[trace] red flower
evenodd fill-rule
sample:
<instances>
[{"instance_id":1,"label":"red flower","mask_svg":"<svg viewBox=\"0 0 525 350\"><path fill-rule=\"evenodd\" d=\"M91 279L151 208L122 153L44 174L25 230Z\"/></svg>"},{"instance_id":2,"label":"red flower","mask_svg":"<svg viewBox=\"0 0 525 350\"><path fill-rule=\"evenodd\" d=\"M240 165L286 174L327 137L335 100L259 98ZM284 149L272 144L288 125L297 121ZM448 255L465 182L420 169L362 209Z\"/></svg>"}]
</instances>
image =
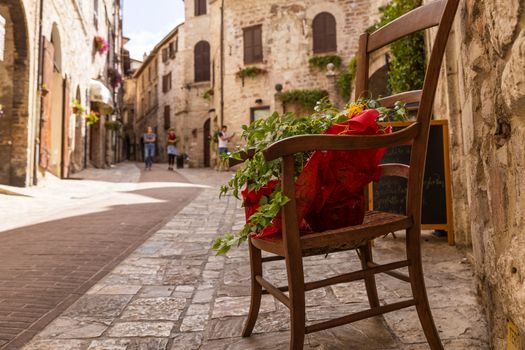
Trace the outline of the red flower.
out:
<instances>
[{"instance_id":1,"label":"red flower","mask_svg":"<svg viewBox=\"0 0 525 350\"><path fill-rule=\"evenodd\" d=\"M296 203L301 232L331 230L363 223L365 211L364 188L372 181L378 181L380 177L379 163L387 149L376 149L345 151L318 151L314 152L296 181ZM380 113L376 110L372 109L363 112L343 123L336 124L327 129L324 134L341 135L378 135L392 132L391 128L383 129L377 124L376 120ZM259 202L262 196L270 196L278 181L274 180L257 192L246 189L242 192L247 220L259 207ZM281 232L281 218L279 216L273 219L272 224L256 234L257 238L273 235Z\"/></svg>"}]
</instances>

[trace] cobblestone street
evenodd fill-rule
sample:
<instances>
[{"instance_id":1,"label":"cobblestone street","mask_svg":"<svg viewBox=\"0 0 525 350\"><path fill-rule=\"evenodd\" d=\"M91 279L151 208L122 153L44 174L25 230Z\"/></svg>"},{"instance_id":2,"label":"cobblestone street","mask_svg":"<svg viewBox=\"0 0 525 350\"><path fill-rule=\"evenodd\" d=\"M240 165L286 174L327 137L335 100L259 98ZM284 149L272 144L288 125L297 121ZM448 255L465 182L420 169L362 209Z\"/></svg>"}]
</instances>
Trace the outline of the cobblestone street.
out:
<instances>
[{"instance_id":1,"label":"cobblestone street","mask_svg":"<svg viewBox=\"0 0 525 350\"><path fill-rule=\"evenodd\" d=\"M93 169L79 173L83 180L60 180L52 178L42 186L25 189L9 189L24 196L0 196L0 347L18 349L75 301L133 251L178 211L191 201L200 190L194 185L190 184L180 175L168 172L160 165L151 172L142 173L137 165L125 162L115 168L104 170Z\"/></svg>"},{"instance_id":2,"label":"cobblestone street","mask_svg":"<svg viewBox=\"0 0 525 350\"><path fill-rule=\"evenodd\" d=\"M181 174L195 184L206 184L211 186L201 192L199 196L132 253L35 337L24 350L121 350L141 349L164 350L202 350L287 349L289 320L287 309L270 296L264 296L254 337L243 339L240 335L249 305L249 266L246 246L233 250L225 257L216 257L210 247L215 237L222 233L238 229L244 224L244 214L239 202L232 197L218 199L218 187L230 174L204 170L184 169ZM456 249L429 234L425 234L423 252L429 297L435 320L446 349L488 349L486 323L477 299L470 265ZM428 349L414 307L379 317L307 336L305 349ZM363 283L339 284L307 294L307 318L309 322L340 316L368 306ZM357 256L353 251L305 259L306 280L312 280L360 268ZM388 304L410 295L409 286L400 281L379 275L378 285L381 301ZM398 234L396 238L390 236L376 241L376 257L381 263L400 255L404 246L403 234ZM281 285L287 280L282 262L267 263L265 273L271 281Z\"/></svg>"}]
</instances>

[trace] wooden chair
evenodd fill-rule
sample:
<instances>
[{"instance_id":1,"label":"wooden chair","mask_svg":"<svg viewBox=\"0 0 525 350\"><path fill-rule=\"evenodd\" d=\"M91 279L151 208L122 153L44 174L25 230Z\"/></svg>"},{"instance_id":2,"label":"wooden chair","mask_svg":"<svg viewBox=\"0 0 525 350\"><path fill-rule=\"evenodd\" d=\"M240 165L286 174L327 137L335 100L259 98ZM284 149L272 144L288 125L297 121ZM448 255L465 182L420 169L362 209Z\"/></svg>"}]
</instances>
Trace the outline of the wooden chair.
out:
<instances>
[{"instance_id":1,"label":"wooden chair","mask_svg":"<svg viewBox=\"0 0 525 350\"><path fill-rule=\"evenodd\" d=\"M390 107L396 100L408 103L419 102L417 121L407 128L387 135L373 136L353 136L311 135L292 137L278 142L265 149L264 156L269 161L282 157L282 190L291 201L282 209L283 231L282 236L248 240L251 265L251 304L249 314L242 334L244 338L251 335L259 312L262 294L269 293L289 308L291 316L291 333L290 350L303 349L305 334L335 327L407 307L415 306L424 332L431 349L443 349L428 303L423 275L420 246L422 187L431 115L441 64L448 38L458 5L458 0L439 0L415 9L371 34L365 33L360 38L359 46L356 96L365 96L368 88L368 67L370 54L398 39L418 31L437 26L438 30L428 64L423 90L411 91L381 99L380 104ZM403 215L381 212L367 211L363 225L300 236L295 203L294 153L318 150L350 150L389 147L412 142L412 152L410 166L393 164L383 166L383 176L398 176L408 178L407 205L407 214ZM305 292L339 283L351 282L364 279L370 306L367 310L311 325L305 326ZM303 257L356 248L361 259L362 270L305 284L303 268ZM371 240L397 230L406 230L406 243L407 259L382 265L375 263L372 258ZM387 305L380 305L375 280L377 273L385 273L411 284L413 298ZM289 286L276 287L263 277L263 262L285 259ZM394 270L408 266L409 275ZM272 253L276 255L262 259L262 251Z\"/></svg>"}]
</instances>

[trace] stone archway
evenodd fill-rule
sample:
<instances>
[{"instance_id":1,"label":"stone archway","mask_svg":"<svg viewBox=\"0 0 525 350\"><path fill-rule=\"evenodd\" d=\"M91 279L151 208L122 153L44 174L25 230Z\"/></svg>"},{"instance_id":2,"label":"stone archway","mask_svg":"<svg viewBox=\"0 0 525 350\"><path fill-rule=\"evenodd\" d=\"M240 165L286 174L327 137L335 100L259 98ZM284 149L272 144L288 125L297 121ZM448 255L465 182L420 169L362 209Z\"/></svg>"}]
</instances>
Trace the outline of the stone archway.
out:
<instances>
[{"instance_id":1,"label":"stone archway","mask_svg":"<svg viewBox=\"0 0 525 350\"><path fill-rule=\"evenodd\" d=\"M26 15L24 7L21 0L4 0L0 5L1 25L4 29L4 48L0 60L0 76L7 78L0 79L0 103L2 107L0 114L0 183L16 186L24 186L28 185L30 169L28 154L29 140L28 136L29 124L28 102L29 98L29 46Z\"/></svg>"}]
</instances>

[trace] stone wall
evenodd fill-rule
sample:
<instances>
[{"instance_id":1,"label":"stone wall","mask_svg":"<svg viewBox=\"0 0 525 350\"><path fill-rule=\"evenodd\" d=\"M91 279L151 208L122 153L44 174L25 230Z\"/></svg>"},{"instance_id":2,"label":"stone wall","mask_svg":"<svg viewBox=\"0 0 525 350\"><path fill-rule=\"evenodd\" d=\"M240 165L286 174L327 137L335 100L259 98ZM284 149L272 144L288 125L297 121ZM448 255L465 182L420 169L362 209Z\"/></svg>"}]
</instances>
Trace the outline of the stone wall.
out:
<instances>
[{"instance_id":1,"label":"stone wall","mask_svg":"<svg viewBox=\"0 0 525 350\"><path fill-rule=\"evenodd\" d=\"M44 0L43 5L43 18L41 28L42 35L48 40L53 40L58 59L55 91L51 91L55 119L50 134L61 137L63 128L67 154L63 158L68 159L75 148L83 144L74 138L84 137L85 132L67 128L69 121L76 128L85 128L81 118L77 121L72 114L69 106L63 106L61 92L63 80L67 80L70 87L66 101L80 97L81 103L85 106L89 105L89 84L91 79L108 80L107 69L113 64L116 54L120 52L121 29L119 25L120 11L114 1L108 0L99 1L99 15L98 26L93 22L94 12L92 3L60 0ZM1 121L0 147L6 148L1 151L0 183L6 183L25 187L36 182L35 175L44 177L46 168L39 175L35 170L38 166L38 152L40 132L40 86L38 86L39 62L39 3L27 0L8 0L0 5L1 16L8 18L6 25L6 59L0 63L0 72L2 84L0 91L0 103L7 106L5 116ZM92 49L95 35L101 35L110 41L111 47L108 53L103 55L95 54ZM62 142L54 136L52 149L54 170L59 169L62 161ZM83 157L77 152L72 158L71 169L79 169L84 165L79 163ZM106 165L106 151L96 163L100 165ZM102 127L101 142L106 142ZM115 30L115 41L111 35L111 30ZM64 109L67 115L61 115Z\"/></svg>"},{"instance_id":2,"label":"stone wall","mask_svg":"<svg viewBox=\"0 0 525 350\"><path fill-rule=\"evenodd\" d=\"M479 282L479 290L485 304L492 334L492 348L505 349L507 319L513 320L525 335L525 235L525 184L523 177L525 166L525 68L525 2L518 0L488 0L484 1L464 0L461 4L449 43L436 105L436 113L450 120L451 154L453 169L453 189L455 228L458 244L472 248L473 263Z\"/></svg>"},{"instance_id":3,"label":"stone wall","mask_svg":"<svg viewBox=\"0 0 525 350\"><path fill-rule=\"evenodd\" d=\"M239 132L242 125L250 123L250 109L268 105L270 111L281 110L280 101L275 98L275 84L283 85L283 92L295 89L307 89L318 88L330 91L332 100L342 105L345 101L340 100L334 85L336 80L326 77L326 70L309 67L308 59L314 55L313 50L312 23L315 16L322 12L329 12L336 18L337 38L337 52L331 53L339 55L343 60L343 68L357 51L358 36L372 23L368 14L371 7L369 0L343 1L298 1L291 3L283 0L263 1L231 1L225 0L225 72L224 81L225 99L224 122L229 125L232 132ZM263 63L248 66L257 66L267 72L254 78L239 79L235 74L245 66L243 60L243 28L262 23L263 49ZM233 142L239 142L238 138Z\"/></svg>"}]
</instances>

